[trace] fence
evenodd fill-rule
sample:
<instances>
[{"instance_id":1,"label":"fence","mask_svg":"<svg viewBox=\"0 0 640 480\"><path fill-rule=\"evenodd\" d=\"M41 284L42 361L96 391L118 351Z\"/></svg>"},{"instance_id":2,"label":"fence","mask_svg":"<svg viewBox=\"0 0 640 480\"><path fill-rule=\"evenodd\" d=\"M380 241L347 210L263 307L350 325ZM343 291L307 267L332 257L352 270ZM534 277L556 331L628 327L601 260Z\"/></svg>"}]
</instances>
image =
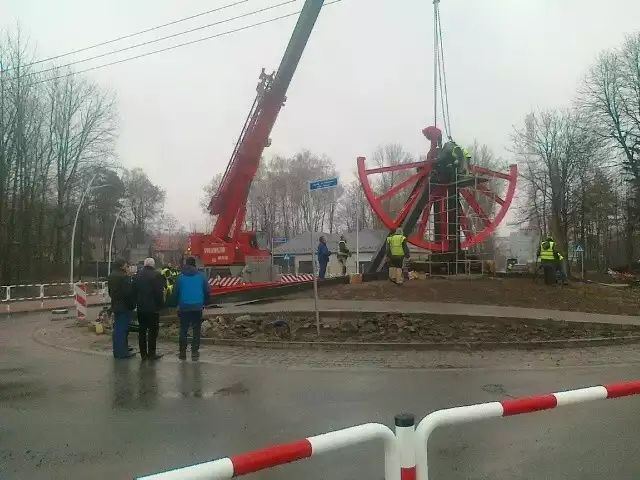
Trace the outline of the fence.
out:
<instances>
[{"instance_id":1,"label":"fence","mask_svg":"<svg viewBox=\"0 0 640 480\"><path fill-rule=\"evenodd\" d=\"M217 278L211 278L207 281L211 287L217 287L221 288L239 286L244 284L242 277L219 277ZM285 284L303 282L313 281L313 275L309 274L284 274L280 276L280 282Z\"/></svg>"},{"instance_id":2,"label":"fence","mask_svg":"<svg viewBox=\"0 0 640 480\"><path fill-rule=\"evenodd\" d=\"M214 480L229 479L278 466L374 440L382 440L385 448L385 480L429 480L427 445L430 435L435 429L443 426L474 422L478 420L530 413L583 402L617 398L640 394L640 381L634 381L559 392L540 396L451 408L434 412L425 417L416 428L413 414L404 414L395 416L395 434L386 426L375 422L326 433L290 443L152 475L137 478L137 480Z\"/></svg>"},{"instance_id":3,"label":"fence","mask_svg":"<svg viewBox=\"0 0 640 480\"><path fill-rule=\"evenodd\" d=\"M69 283L49 283L45 284L33 284L11 285L0 286L0 303L4 303L9 304L14 302L31 301L39 301L43 304L44 300L55 299L74 298L76 294L75 288L75 284ZM107 289L107 282L101 281L95 282L86 282L82 283L87 287L87 295L92 296L100 295L105 296Z\"/></svg>"},{"instance_id":4,"label":"fence","mask_svg":"<svg viewBox=\"0 0 640 480\"><path fill-rule=\"evenodd\" d=\"M391 430L385 425L374 423L369 423L310 437L298 441L200 464L153 475L138 478L138 480L190 480L203 479L214 480L229 479L322 454L334 451L350 446L375 440L383 440L385 452L385 480L401 480L396 438Z\"/></svg>"}]
</instances>

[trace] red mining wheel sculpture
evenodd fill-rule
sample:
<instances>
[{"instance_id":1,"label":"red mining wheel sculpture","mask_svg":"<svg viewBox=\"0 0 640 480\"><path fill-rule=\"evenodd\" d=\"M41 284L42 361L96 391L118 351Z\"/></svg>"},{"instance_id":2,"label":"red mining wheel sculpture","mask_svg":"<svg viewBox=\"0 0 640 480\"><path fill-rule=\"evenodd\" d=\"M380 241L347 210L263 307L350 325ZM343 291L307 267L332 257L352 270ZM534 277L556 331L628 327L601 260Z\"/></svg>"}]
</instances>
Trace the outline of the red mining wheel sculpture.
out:
<instances>
[{"instance_id":1,"label":"red mining wheel sculpture","mask_svg":"<svg viewBox=\"0 0 640 480\"><path fill-rule=\"evenodd\" d=\"M456 243L459 249L465 249L486 240L496 229L506 215L515 193L517 177L517 165L511 165L507 174L472 165L466 175L457 175L458 181L442 182L435 162L431 160L367 169L364 157L358 157L359 178L368 201L375 213L389 230L402 226L405 219L423 193L428 191L428 201L419 216L414 228L409 232L408 241L415 246L439 253L456 251ZM386 178L385 187L374 190L376 174L395 172L400 179ZM399 198L407 197L402 207L398 209ZM395 197L396 215L390 212Z\"/></svg>"}]
</instances>

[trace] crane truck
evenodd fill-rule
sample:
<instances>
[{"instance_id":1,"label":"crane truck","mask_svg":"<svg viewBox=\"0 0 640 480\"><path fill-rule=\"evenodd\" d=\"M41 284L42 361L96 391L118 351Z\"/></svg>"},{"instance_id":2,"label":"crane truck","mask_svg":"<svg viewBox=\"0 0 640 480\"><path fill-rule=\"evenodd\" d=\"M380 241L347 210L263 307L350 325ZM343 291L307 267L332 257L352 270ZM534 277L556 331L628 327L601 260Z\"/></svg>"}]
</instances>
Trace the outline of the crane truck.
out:
<instances>
[{"instance_id":1,"label":"crane truck","mask_svg":"<svg viewBox=\"0 0 640 480\"><path fill-rule=\"evenodd\" d=\"M210 234L194 233L190 235L187 254L195 257L199 267L210 270L210 274L237 275L249 259L269 259L271 253L268 249L267 238L262 232L242 231L246 213L246 204L252 182L256 175L264 149L271 144L270 135L280 111L285 104L287 91L325 0L306 0L277 71L267 75L264 68L260 73L257 94L234 149L221 182L209 205L209 212L217 217L214 228Z\"/></svg>"}]
</instances>

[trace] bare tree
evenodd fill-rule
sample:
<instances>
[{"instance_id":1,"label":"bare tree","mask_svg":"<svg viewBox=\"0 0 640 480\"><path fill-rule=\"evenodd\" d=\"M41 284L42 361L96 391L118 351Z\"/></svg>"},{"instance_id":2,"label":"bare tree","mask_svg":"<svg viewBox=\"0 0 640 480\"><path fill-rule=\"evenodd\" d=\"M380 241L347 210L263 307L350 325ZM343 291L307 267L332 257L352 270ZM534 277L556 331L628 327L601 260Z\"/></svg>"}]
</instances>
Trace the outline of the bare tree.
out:
<instances>
[{"instance_id":1,"label":"bare tree","mask_svg":"<svg viewBox=\"0 0 640 480\"><path fill-rule=\"evenodd\" d=\"M603 52L592 67L580 87L577 102L580 109L588 116L591 129L605 145L612 148L612 160L620 160L616 162L607 162L619 166L624 177L629 183L631 188L626 201L625 228L627 263L631 264L634 254L634 234L637 228L640 215L640 33L627 37L621 48Z\"/></svg>"},{"instance_id":2,"label":"bare tree","mask_svg":"<svg viewBox=\"0 0 640 480\"><path fill-rule=\"evenodd\" d=\"M533 221L542 226L548 226L548 231L544 227L541 231L553 234L561 250L567 251L569 230L571 226L569 216L575 197L573 193L584 173L598 157L598 145L596 139L586 127L584 119L578 112L556 110L527 115L524 128L514 133L514 146L524 165L521 176L521 180L529 197L528 221Z\"/></svg>"},{"instance_id":3,"label":"bare tree","mask_svg":"<svg viewBox=\"0 0 640 480\"><path fill-rule=\"evenodd\" d=\"M147 229L147 225L161 213L165 198L165 192L159 187L152 183L145 172L139 168L135 168L124 173L124 181L126 192L126 199L129 205L133 217L134 237L134 241L139 244L144 242L145 236Z\"/></svg>"}]
</instances>

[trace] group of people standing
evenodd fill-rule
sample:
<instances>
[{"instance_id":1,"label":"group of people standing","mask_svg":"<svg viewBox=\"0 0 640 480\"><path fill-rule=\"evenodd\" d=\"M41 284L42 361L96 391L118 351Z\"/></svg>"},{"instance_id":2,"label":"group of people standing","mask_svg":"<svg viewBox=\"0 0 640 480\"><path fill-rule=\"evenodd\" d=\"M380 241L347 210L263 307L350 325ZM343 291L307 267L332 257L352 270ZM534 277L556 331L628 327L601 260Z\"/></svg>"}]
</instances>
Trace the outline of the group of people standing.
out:
<instances>
[{"instance_id":1,"label":"group of people standing","mask_svg":"<svg viewBox=\"0 0 640 480\"><path fill-rule=\"evenodd\" d=\"M128 263L120 258L114 262L115 269L108 279L108 289L111 302L111 309L114 316L112 339L113 356L118 359L133 358L136 354L128 344L128 337L133 311L137 310L140 355L143 360L155 361L163 356L157 352L156 344L159 328L160 312L169 307L177 307L178 316L180 321L179 346L179 358L185 361L188 342L188 330L192 327L191 358L196 362L199 358L199 351L203 310L209 300L209 287L205 276L196 267L195 258L186 258L184 266L171 283L167 281L165 276L155 269L155 261L152 257L145 259L143 268L133 276L129 274Z\"/></svg>"},{"instance_id":2,"label":"group of people standing","mask_svg":"<svg viewBox=\"0 0 640 480\"><path fill-rule=\"evenodd\" d=\"M318 279L325 279L328 264L332 253L327 246L326 237L320 235L317 249L318 267L319 265L318 275ZM338 244L338 250L337 257L341 267L341 275L346 275L347 268L346 265L347 259L351 256L351 252L348 247L345 236L342 235Z\"/></svg>"},{"instance_id":3,"label":"group of people standing","mask_svg":"<svg viewBox=\"0 0 640 480\"><path fill-rule=\"evenodd\" d=\"M410 255L407 238L404 234L402 228L397 228L395 232L389 235L386 240L386 255L389 268L389 280L397 284L402 284L404 279L403 266L405 261ZM319 267L318 272L318 279L325 279L328 264L332 253L328 247L325 236L320 236L316 254L317 254ZM346 276L347 270L346 263L351 254L344 235L342 235L338 243L338 248L337 257L341 267L341 274Z\"/></svg>"}]
</instances>

